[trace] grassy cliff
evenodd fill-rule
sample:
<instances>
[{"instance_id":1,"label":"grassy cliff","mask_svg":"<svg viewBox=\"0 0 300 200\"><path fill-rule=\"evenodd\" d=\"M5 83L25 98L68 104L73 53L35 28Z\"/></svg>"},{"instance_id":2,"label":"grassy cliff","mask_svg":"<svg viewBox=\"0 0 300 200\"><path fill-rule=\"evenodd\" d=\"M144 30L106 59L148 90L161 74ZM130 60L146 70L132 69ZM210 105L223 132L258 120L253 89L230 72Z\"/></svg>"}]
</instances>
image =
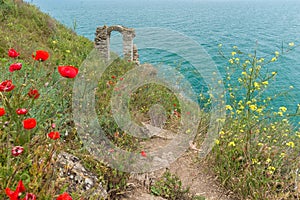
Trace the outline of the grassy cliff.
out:
<instances>
[{"instance_id":1,"label":"grassy cliff","mask_svg":"<svg viewBox=\"0 0 300 200\"><path fill-rule=\"evenodd\" d=\"M35 7L26 3L21 0L0 0L0 57L7 57L7 50L12 47L21 52L21 59L28 59L35 50L42 49L49 51L52 56L49 63L62 65L71 62L75 65L80 65L81 63L93 47L93 43L86 38L77 35L72 30L67 28L52 18Z\"/></svg>"},{"instance_id":2,"label":"grassy cliff","mask_svg":"<svg viewBox=\"0 0 300 200\"><path fill-rule=\"evenodd\" d=\"M67 81L57 73L57 65L73 65L78 68L93 49L93 42L75 33L47 15L41 12L35 7L20 0L0 0L0 74L1 82L10 78L17 87L11 92L0 92L0 108L6 110L6 114L0 116L0 192L7 187L15 188L20 179L24 180L26 188L40 199L52 199L66 190L66 186L60 187L52 176L55 172L50 160L54 152L68 151L82 158L85 166L97 173L99 179L103 181L112 199L126 187L129 174L112 169L94 160L86 151L77 135L72 118L71 100L72 96L72 80ZM274 97L265 97L261 95L276 78L277 72L268 69L281 57L278 51L271 55L258 56L255 50L253 54L244 53L235 46L230 56L224 55L220 44L220 54L229 62L224 66L228 71L224 80L219 83L229 86L226 90L229 100L226 105L227 118L221 118L216 121L224 122L224 127L220 130L218 139L214 141L215 145L209 157L212 169L218 174L219 179L226 187L235 192L240 199L299 199L299 164L300 134L299 127L293 127L289 121L293 113L289 113L286 107L273 108L269 106ZM116 57L112 65L108 67L102 76L96 92L96 102L100 125L105 131L107 137L117 146L130 151L139 152L143 150L139 139L132 136L119 128L112 115L110 101L115 86L135 64ZM158 102L162 103L167 113L166 129L178 128L180 124L181 108L175 95L164 87L154 84L148 84L139 88L130 95L130 112L132 120L138 123L149 121L148 112L152 105ZM45 62L33 61L31 54L39 49L46 50L50 53L50 58ZM24 130L20 121L26 117L33 117L38 120L38 124L33 131ZM20 62L24 65L23 69L12 74L7 70L11 62ZM41 99L29 99L27 93L34 86L41 94ZM18 145L25 147L24 153L17 157L12 156L11 148ZM46 133L55 129L61 133L60 140L51 141ZM9 58L7 54L9 48L13 48L20 52L20 57L15 59ZM29 113L25 117L16 115L16 108L29 107ZM199 129L195 141L200 147L203 136ZM201 99L209 103L213 97L206 97L200 94ZM74 192L71 196L76 199L85 197ZM287 52L295 48L293 43L288 43ZM208 120L203 116L202 127L206 127ZM300 104L294 115L299 115ZM5 194L0 193L0 199L5 198ZM56 128L51 127L52 123L56 123Z\"/></svg>"}]
</instances>

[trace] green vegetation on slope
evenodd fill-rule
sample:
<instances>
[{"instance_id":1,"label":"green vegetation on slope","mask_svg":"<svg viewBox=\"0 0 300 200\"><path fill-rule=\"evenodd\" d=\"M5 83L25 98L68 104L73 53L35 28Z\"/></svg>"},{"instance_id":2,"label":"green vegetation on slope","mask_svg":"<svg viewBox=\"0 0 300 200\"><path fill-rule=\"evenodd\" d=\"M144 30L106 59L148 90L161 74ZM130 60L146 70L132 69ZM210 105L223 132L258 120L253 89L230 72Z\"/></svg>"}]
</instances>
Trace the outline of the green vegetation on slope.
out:
<instances>
[{"instance_id":1,"label":"green vegetation on slope","mask_svg":"<svg viewBox=\"0 0 300 200\"><path fill-rule=\"evenodd\" d=\"M76 34L36 8L19 0L0 0L0 76L3 80L11 78L16 87L13 92L0 92L0 108L4 107L7 113L1 117L0 136L0 190L3 191L6 187L15 188L19 180L22 179L28 191L34 193L40 199L51 199L66 190L66 185L54 181L55 170L51 162L52 155L60 151L68 151L83 159L86 167L97 173L99 179L105 183L112 200L125 189L129 174L112 169L98 162L84 150L75 130L71 112L72 82L61 78L57 72L57 65L72 65L79 67L93 48L93 43L87 39ZM284 106L274 109L270 109L269 104L271 97L264 99L261 95L272 82L278 72L268 73L268 67L281 57L276 50L275 55L248 55L235 47L230 58L224 56L229 62L226 68L228 72L222 83L228 86L226 93L230 100L226 105L227 115L226 119L217 119L225 122L223 129L219 133L219 137L213 150L209 157L213 168L218 175L221 182L228 188L232 190L242 199L297 199L299 195L299 161L300 133L298 127L293 127L289 121L291 114ZM134 137L119 128L114 119L111 112L110 101L112 93L117 82L123 78L124 74L136 65L118 58L107 68L100 81L96 92L97 108L100 124L106 132L107 136L115 145L127 150L138 152L143 150L139 143L140 139ZM179 127L181 110L178 100L167 88L153 84L148 84L139 88L131 94L129 105L132 119L138 123L149 120L148 112L152 105L159 99L167 113L167 119L166 128L173 129ZM14 109L29 105L29 113L24 117L35 117L38 121L38 126L32 131L23 130L20 123L23 116L16 115ZM176 196L176 191L166 186L168 181L163 180L152 187L152 193L163 196ZM46 50L50 53L50 59L44 62L32 61L31 54L39 49ZM62 134L60 140L51 141L47 136L52 123L56 124L56 130ZM32 87L38 88L42 98L28 101L27 91ZM208 119L202 119L196 139L200 145L203 138L203 130L208 126ZM7 70L12 61L21 62L24 67L13 75ZM11 148L17 145L24 145L24 153L17 157L11 156ZM20 53L20 57L14 60L8 57L7 50L14 47ZM71 193L74 199L84 198L84 194ZM169 182L178 181L168 174ZM294 43L289 43L289 50L294 49ZM5 198L5 194L0 193L0 199ZM295 114L299 115L300 106ZM239 77L236 81L233 77ZM208 98L207 103L212 99Z\"/></svg>"},{"instance_id":2,"label":"green vegetation on slope","mask_svg":"<svg viewBox=\"0 0 300 200\"><path fill-rule=\"evenodd\" d=\"M20 59L30 59L32 53L38 49L47 50L51 55L49 65L63 65L71 63L76 66L80 66L81 63L92 49L94 44L86 38L76 35L72 30L67 28L52 18L38 10L35 6L30 5L20 0L19 1L5 0L0 0L0 57L7 57L7 50L12 47L21 52Z\"/></svg>"}]
</instances>

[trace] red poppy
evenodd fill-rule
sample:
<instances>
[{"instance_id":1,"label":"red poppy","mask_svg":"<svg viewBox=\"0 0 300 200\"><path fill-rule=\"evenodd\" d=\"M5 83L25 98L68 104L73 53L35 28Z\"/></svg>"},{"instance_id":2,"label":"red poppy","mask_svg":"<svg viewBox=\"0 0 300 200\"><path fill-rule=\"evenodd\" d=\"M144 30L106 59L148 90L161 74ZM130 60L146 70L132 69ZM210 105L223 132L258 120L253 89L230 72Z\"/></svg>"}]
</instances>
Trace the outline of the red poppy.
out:
<instances>
[{"instance_id":1,"label":"red poppy","mask_svg":"<svg viewBox=\"0 0 300 200\"><path fill-rule=\"evenodd\" d=\"M10 50L9 48L8 55L9 57L14 58L18 57L20 55L15 49L11 48Z\"/></svg>"},{"instance_id":2,"label":"red poppy","mask_svg":"<svg viewBox=\"0 0 300 200\"><path fill-rule=\"evenodd\" d=\"M6 115L4 114L6 113L4 108L0 108L0 116Z\"/></svg>"},{"instance_id":3,"label":"red poppy","mask_svg":"<svg viewBox=\"0 0 300 200\"><path fill-rule=\"evenodd\" d=\"M49 134L48 132L48 137L51 139L55 140L60 138L60 133L58 132L50 132Z\"/></svg>"},{"instance_id":4,"label":"red poppy","mask_svg":"<svg viewBox=\"0 0 300 200\"><path fill-rule=\"evenodd\" d=\"M76 67L72 66L58 66L58 70L61 76L68 78L74 78L76 77L78 73L78 69Z\"/></svg>"},{"instance_id":5,"label":"red poppy","mask_svg":"<svg viewBox=\"0 0 300 200\"><path fill-rule=\"evenodd\" d=\"M16 112L18 115L24 115L28 113L28 110L24 108L19 108L21 109L17 109Z\"/></svg>"},{"instance_id":6,"label":"red poppy","mask_svg":"<svg viewBox=\"0 0 300 200\"><path fill-rule=\"evenodd\" d=\"M46 51L42 50L38 50L34 53L36 54L32 54L33 59L37 60L38 61L46 61L49 57L49 53Z\"/></svg>"},{"instance_id":7,"label":"red poppy","mask_svg":"<svg viewBox=\"0 0 300 200\"><path fill-rule=\"evenodd\" d=\"M21 154L24 150L24 148L20 146L16 146L12 148L12 152L11 150L13 156L17 156Z\"/></svg>"},{"instance_id":8,"label":"red poppy","mask_svg":"<svg viewBox=\"0 0 300 200\"><path fill-rule=\"evenodd\" d=\"M145 151L141 151L141 156L146 157L147 156Z\"/></svg>"},{"instance_id":9,"label":"red poppy","mask_svg":"<svg viewBox=\"0 0 300 200\"><path fill-rule=\"evenodd\" d=\"M37 89L30 89L29 93L28 91L28 95L31 99L32 98L36 99L39 98L40 95Z\"/></svg>"},{"instance_id":10,"label":"red poppy","mask_svg":"<svg viewBox=\"0 0 300 200\"><path fill-rule=\"evenodd\" d=\"M26 129L31 129L35 128L37 123L36 121L37 120L33 118L30 118L23 120L23 127Z\"/></svg>"},{"instance_id":11,"label":"red poppy","mask_svg":"<svg viewBox=\"0 0 300 200\"><path fill-rule=\"evenodd\" d=\"M11 72L18 70L20 70L22 67L22 63L14 63L10 65L9 70Z\"/></svg>"},{"instance_id":12,"label":"red poppy","mask_svg":"<svg viewBox=\"0 0 300 200\"><path fill-rule=\"evenodd\" d=\"M111 76L112 79L116 79L116 76L112 75L114 76Z\"/></svg>"},{"instance_id":13,"label":"red poppy","mask_svg":"<svg viewBox=\"0 0 300 200\"><path fill-rule=\"evenodd\" d=\"M31 193L27 193L25 197L24 196L23 200L36 200L36 196L35 195Z\"/></svg>"},{"instance_id":14,"label":"red poppy","mask_svg":"<svg viewBox=\"0 0 300 200\"><path fill-rule=\"evenodd\" d=\"M11 200L19 200L19 197L20 193L24 192L26 190L22 182L22 180L20 180L15 191L13 191L9 188L6 188L5 190L6 194L9 198Z\"/></svg>"},{"instance_id":15,"label":"red poppy","mask_svg":"<svg viewBox=\"0 0 300 200\"><path fill-rule=\"evenodd\" d=\"M14 89L15 87L15 85L13 85L11 80L5 80L7 81L2 81L4 82L0 83L0 92L8 92Z\"/></svg>"},{"instance_id":16,"label":"red poppy","mask_svg":"<svg viewBox=\"0 0 300 200\"><path fill-rule=\"evenodd\" d=\"M72 198L69 194L65 192L65 193L62 194L58 196L56 200L72 200Z\"/></svg>"}]
</instances>

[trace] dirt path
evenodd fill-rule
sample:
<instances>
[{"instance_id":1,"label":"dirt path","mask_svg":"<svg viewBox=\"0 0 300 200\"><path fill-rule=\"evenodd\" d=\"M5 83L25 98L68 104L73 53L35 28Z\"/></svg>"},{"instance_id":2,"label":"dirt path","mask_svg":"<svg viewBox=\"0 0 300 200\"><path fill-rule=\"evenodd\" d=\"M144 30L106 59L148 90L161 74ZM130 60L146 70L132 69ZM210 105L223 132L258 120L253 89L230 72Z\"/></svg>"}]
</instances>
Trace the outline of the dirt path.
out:
<instances>
[{"instance_id":1,"label":"dirt path","mask_svg":"<svg viewBox=\"0 0 300 200\"><path fill-rule=\"evenodd\" d=\"M207 163L202 162L197 159L197 150L189 149L179 158L168 167L168 170L173 174L174 174L181 180L183 188L190 188L189 192L191 195L195 195L204 197L209 200L233 200L232 194L228 191L221 187L216 180L216 178L213 174L209 169ZM129 181L128 185L130 189L129 190L126 198L123 198L123 200L163 200L163 198L154 196L149 194L151 185L158 179L162 176L167 169L163 169L154 172L142 174L136 174L132 175ZM167 144L169 141L162 137L158 137L150 139L142 144L148 152L149 151L154 150ZM170 134L167 136L171 136Z\"/></svg>"},{"instance_id":2,"label":"dirt path","mask_svg":"<svg viewBox=\"0 0 300 200\"><path fill-rule=\"evenodd\" d=\"M188 150L185 154L170 165L169 169L172 174L176 174L182 182L183 188L188 187L190 188L190 194L195 195L202 196L209 200L234 200L232 196L229 191L227 191L218 184L215 177L211 174L208 169L207 164L197 161L197 153ZM150 192L150 187L151 183L162 176L162 174L167 170L161 170L151 173L135 175L132 176L129 182L129 186L131 186L131 191L128 192L128 196L122 200L163 200L164 198L154 196L149 194Z\"/></svg>"}]
</instances>

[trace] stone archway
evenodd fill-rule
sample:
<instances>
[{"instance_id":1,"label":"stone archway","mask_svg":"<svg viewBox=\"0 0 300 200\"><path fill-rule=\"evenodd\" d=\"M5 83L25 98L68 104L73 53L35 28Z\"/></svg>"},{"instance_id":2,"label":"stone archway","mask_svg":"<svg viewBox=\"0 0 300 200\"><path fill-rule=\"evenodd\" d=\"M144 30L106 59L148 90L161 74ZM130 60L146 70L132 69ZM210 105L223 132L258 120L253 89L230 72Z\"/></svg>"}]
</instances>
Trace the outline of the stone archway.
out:
<instances>
[{"instance_id":1,"label":"stone archway","mask_svg":"<svg viewBox=\"0 0 300 200\"><path fill-rule=\"evenodd\" d=\"M123 54L125 59L138 62L138 56L137 49L136 45L133 44L133 38L135 37L135 33L134 29L118 25L107 27L109 26L103 25L105 26L99 27L96 30L95 44L95 48L99 50L101 54L106 60L110 60L110 40L111 32L113 31L117 31L121 33L123 38Z\"/></svg>"}]
</instances>

